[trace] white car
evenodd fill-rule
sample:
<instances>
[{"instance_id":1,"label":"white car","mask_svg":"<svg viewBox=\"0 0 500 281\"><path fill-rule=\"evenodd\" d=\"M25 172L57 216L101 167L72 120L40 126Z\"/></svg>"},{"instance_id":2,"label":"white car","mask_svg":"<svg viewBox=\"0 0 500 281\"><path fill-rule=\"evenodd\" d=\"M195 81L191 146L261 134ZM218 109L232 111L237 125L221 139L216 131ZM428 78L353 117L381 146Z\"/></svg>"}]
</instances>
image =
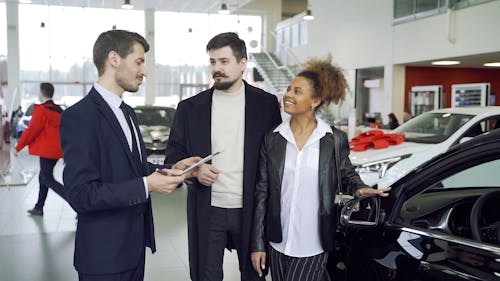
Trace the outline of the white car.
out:
<instances>
[{"instance_id":1,"label":"white car","mask_svg":"<svg viewBox=\"0 0 500 281\"><path fill-rule=\"evenodd\" d=\"M405 135L406 140L398 145L392 145L387 148L377 149L371 148L361 152L351 151L350 160L365 183L371 186L382 188L387 187L420 165L435 156L444 152L454 145L466 141L471 138L494 129L500 128L500 106L489 106L487 107L461 107L440 109L424 113L408 121L391 132Z\"/></svg>"}]
</instances>

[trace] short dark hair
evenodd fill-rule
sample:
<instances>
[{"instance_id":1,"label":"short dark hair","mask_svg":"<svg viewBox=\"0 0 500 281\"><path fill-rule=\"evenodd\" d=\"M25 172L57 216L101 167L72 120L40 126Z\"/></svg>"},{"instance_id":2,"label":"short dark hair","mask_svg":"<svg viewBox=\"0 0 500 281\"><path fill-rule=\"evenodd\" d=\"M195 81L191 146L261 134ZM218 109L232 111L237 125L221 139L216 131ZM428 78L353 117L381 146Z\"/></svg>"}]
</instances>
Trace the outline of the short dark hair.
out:
<instances>
[{"instance_id":1,"label":"short dark hair","mask_svg":"<svg viewBox=\"0 0 500 281\"><path fill-rule=\"evenodd\" d=\"M95 43L93 49L93 60L96 67L98 71L100 77L104 72L106 58L111 51L115 51L119 54L121 58L125 58L129 54L133 52L133 45L137 43L141 44L147 53L150 47L145 38L137 33L124 30L110 30L100 34Z\"/></svg>"},{"instance_id":2,"label":"short dark hair","mask_svg":"<svg viewBox=\"0 0 500 281\"><path fill-rule=\"evenodd\" d=\"M247 54L245 42L239 38L237 34L233 32L229 32L223 33L217 35L210 40L207 45L206 50L207 52L213 50L222 48L228 45L232 50L234 55L238 62L243 58L247 59Z\"/></svg>"},{"instance_id":3,"label":"short dark hair","mask_svg":"<svg viewBox=\"0 0 500 281\"><path fill-rule=\"evenodd\" d=\"M47 82L45 82L40 84L40 90L42 93L44 97L49 98L53 98L54 92L54 87L51 83Z\"/></svg>"}]
</instances>

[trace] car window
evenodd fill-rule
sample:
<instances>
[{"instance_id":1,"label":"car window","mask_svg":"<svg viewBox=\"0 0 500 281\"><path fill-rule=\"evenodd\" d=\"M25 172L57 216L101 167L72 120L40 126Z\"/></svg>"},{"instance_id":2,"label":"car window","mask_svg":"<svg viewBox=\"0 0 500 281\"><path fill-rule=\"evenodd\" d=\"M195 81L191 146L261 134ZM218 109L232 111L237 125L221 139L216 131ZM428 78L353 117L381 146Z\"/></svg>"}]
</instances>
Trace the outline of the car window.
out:
<instances>
[{"instance_id":1,"label":"car window","mask_svg":"<svg viewBox=\"0 0 500 281\"><path fill-rule=\"evenodd\" d=\"M407 200L403 205L400 212L400 217L403 223L416 228L421 228L427 231L434 231L448 234L464 238L471 239L471 225L469 218L474 204L479 197L493 191L500 191L500 159L493 159L499 157L491 157L491 160L485 160L459 170L450 175L445 175L441 178L438 178L420 193ZM500 221L500 213L494 210L497 208L496 204L487 205L481 222L492 223L496 221Z\"/></svg>"},{"instance_id":2,"label":"car window","mask_svg":"<svg viewBox=\"0 0 500 281\"><path fill-rule=\"evenodd\" d=\"M404 134L406 138L406 141L420 143L425 143L436 144L444 141L453 134L461 127L475 116L472 115L445 113L426 113L418 116L405 123L393 131L396 133Z\"/></svg>"},{"instance_id":3,"label":"car window","mask_svg":"<svg viewBox=\"0 0 500 281\"><path fill-rule=\"evenodd\" d=\"M464 170L442 180L434 189L445 188L463 188L486 187L495 187L500 185L500 160L495 160L493 161L487 162Z\"/></svg>"},{"instance_id":4,"label":"car window","mask_svg":"<svg viewBox=\"0 0 500 281\"><path fill-rule=\"evenodd\" d=\"M458 143L462 142L467 139L462 140L462 138L470 138L475 137L482 134L490 131L494 129L500 128L500 116L492 116L478 122L470 127L461 137L457 142Z\"/></svg>"},{"instance_id":5,"label":"car window","mask_svg":"<svg viewBox=\"0 0 500 281\"><path fill-rule=\"evenodd\" d=\"M170 127L172 123L174 114L175 114L175 109L165 108L135 108L134 110L137 116L140 125L153 126L165 126Z\"/></svg>"}]
</instances>

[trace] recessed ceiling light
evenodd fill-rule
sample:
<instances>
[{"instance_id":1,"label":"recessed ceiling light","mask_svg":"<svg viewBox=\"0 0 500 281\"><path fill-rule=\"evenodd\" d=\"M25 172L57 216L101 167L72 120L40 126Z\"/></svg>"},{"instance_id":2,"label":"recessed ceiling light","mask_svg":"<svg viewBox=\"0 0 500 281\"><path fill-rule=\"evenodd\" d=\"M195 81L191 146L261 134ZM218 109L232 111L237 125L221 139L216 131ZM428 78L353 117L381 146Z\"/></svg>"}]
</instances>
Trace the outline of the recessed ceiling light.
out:
<instances>
[{"instance_id":1,"label":"recessed ceiling light","mask_svg":"<svg viewBox=\"0 0 500 281\"><path fill-rule=\"evenodd\" d=\"M485 63L484 66L493 67L500 67L500 62L493 62L489 63Z\"/></svg>"},{"instance_id":2,"label":"recessed ceiling light","mask_svg":"<svg viewBox=\"0 0 500 281\"><path fill-rule=\"evenodd\" d=\"M230 11L228 9L227 4L223 3L222 2L220 10L218 12L219 14L224 15L230 14Z\"/></svg>"},{"instance_id":3,"label":"recessed ceiling light","mask_svg":"<svg viewBox=\"0 0 500 281\"><path fill-rule=\"evenodd\" d=\"M460 64L460 61L436 61L432 62L432 65L453 65Z\"/></svg>"},{"instance_id":4,"label":"recessed ceiling light","mask_svg":"<svg viewBox=\"0 0 500 281\"><path fill-rule=\"evenodd\" d=\"M314 20L314 16L312 15L312 11L309 9L307 9L306 13L303 17L304 20L309 21L310 21Z\"/></svg>"},{"instance_id":5,"label":"recessed ceiling light","mask_svg":"<svg viewBox=\"0 0 500 281\"><path fill-rule=\"evenodd\" d=\"M124 0L124 2L121 6L122 9L133 9L134 6L132 5L130 0Z\"/></svg>"}]
</instances>

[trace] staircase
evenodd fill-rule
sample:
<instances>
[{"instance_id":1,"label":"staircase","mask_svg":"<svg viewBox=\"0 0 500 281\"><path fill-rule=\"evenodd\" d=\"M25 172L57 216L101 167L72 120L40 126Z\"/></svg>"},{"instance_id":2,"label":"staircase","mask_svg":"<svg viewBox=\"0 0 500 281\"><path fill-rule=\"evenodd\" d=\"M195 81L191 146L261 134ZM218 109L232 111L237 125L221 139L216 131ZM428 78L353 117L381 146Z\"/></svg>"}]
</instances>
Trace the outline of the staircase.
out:
<instances>
[{"instance_id":1,"label":"staircase","mask_svg":"<svg viewBox=\"0 0 500 281\"><path fill-rule=\"evenodd\" d=\"M293 72L287 67L282 65L280 61L274 54L270 53L251 53L250 57L256 64L257 71L258 71L270 88L272 92L279 96L283 95L290 83L294 76Z\"/></svg>"}]
</instances>

